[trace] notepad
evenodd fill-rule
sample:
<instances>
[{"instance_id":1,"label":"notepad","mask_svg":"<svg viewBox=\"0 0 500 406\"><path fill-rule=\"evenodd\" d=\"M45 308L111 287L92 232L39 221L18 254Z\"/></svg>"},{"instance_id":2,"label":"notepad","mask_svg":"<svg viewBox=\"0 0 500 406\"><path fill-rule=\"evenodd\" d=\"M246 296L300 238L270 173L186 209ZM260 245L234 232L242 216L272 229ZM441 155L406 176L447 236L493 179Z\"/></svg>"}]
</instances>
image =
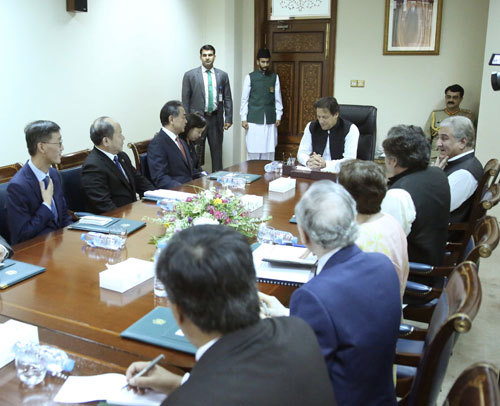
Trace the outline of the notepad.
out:
<instances>
[{"instance_id":1,"label":"notepad","mask_svg":"<svg viewBox=\"0 0 500 406\"><path fill-rule=\"evenodd\" d=\"M43 267L10 259L5 259L0 268L0 289L5 289L13 285L22 281L45 271L45 268Z\"/></svg>"},{"instance_id":2,"label":"notepad","mask_svg":"<svg viewBox=\"0 0 500 406\"><path fill-rule=\"evenodd\" d=\"M158 190L146 191L143 198L146 200L151 200L156 201L164 199L169 199L179 201L185 201L189 197L193 197L196 195L192 193L163 189L156 189Z\"/></svg>"},{"instance_id":3,"label":"notepad","mask_svg":"<svg viewBox=\"0 0 500 406\"><path fill-rule=\"evenodd\" d=\"M127 388L123 388L127 383L125 375L114 373L91 376L69 376L53 400L56 402L65 403L83 403L102 400L106 400L107 403L114 405L147 406L159 406L168 395L150 390L143 395L135 393Z\"/></svg>"},{"instance_id":4,"label":"notepad","mask_svg":"<svg viewBox=\"0 0 500 406\"><path fill-rule=\"evenodd\" d=\"M209 178L212 180L217 180L229 174L232 174L238 177L244 178L247 184L251 183L261 178L261 175L256 174L252 174L237 172L222 171L219 171L212 173Z\"/></svg>"},{"instance_id":5,"label":"notepad","mask_svg":"<svg viewBox=\"0 0 500 406\"><path fill-rule=\"evenodd\" d=\"M295 267L302 267L311 268L317 261L316 256L310 252L308 248L283 245L262 244L253 252L254 260L259 260L279 265L285 265Z\"/></svg>"}]
</instances>

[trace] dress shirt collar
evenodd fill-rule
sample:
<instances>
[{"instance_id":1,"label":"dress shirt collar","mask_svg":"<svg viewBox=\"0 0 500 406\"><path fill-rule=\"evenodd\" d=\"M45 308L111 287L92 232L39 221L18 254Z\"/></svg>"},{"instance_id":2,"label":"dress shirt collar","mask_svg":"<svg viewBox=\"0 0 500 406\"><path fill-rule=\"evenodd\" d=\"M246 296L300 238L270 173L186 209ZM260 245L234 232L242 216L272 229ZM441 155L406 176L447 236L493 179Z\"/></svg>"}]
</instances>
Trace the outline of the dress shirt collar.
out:
<instances>
[{"instance_id":1,"label":"dress shirt collar","mask_svg":"<svg viewBox=\"0 0 500 406\"><path fill-rule=\"evenodd\" d=\"M196 362L198 362L200 359L206 352L212 346L220 339L220 337L216 337L198 348L196 352L195 357Z\"/></svg>"},{"instance_id":2,"label":"dress shirt collar","mask_svg":"<svg viewBox=\"0 0 500 406\"><path fill-rule=\"evenodd\" d=\"M167 127L162 127L163 130L169 138L173 139L171 140L177 143L176 139L177 139L178 136L174 133L166 128Z\"/></svg>"},{"instance_id":3,"label":"dress shirt collar","mask_svg":"<svg viewBox=\"0 0 500 406\"><path fill-rule=\"evenodd\" d=\"M203 74L206 74L207 70L203 65L202 64L201 69ZM215 75L215 70L213 66L212 67L211 69L208 69L208 71L210 71L212 75Z\"/></svg>"},{"instance_id":4,"label":"dress shirt collar","mask_svg":"<svg viewBox=\"0 0 500 406\"><path fill-rule=\"evenodd\" d=\"M317 275L321 272L323 268L330 258L340 250L342 248L336 248L328 252L322 256L318 259L316 274Z\"/></svg>"},{"instance_id":5,"label":"dress shirt collar","mask_svg":"<svg viewBox=\"0 0 500 406\"><path fill-rule=\"evenodd\" d=\"M110 153L101 149L96 146L95 148L97 149L104 154L112 161L114 162L114 159L116 155Z\"/></svg>"},{"instance_id":6,"label":"dress shirt collar","mask_svg":"<svg viewBox=\"0 0 500 406\"><path fill-rule=\"evenodd\" d=\"M49 174L49 172L45 173L36 167L31 160L30 158L28 161L28 164L31 169L39 182L46 178Z\"/></svg>"},{"instance_id":7,"label":"dress shirt collar","mask_svg":"<svg viewBox=\"0 0 500 406\"><path fill-rule=\"evenodd\" d=\"M461 158L462 157L466 156L468 154L473 154L474 152L474 150L470 150L455 156L452 158L448 159L448 162L452 162Z\"/></svg>"}]
</instances>

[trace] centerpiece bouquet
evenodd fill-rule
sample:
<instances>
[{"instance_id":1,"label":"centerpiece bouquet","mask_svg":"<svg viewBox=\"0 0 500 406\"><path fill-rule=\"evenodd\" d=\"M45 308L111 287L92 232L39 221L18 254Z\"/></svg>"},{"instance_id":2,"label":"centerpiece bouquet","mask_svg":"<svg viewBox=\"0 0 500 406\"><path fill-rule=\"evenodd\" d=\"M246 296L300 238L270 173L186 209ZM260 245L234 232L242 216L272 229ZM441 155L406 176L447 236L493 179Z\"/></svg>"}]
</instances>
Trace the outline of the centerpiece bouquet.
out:
<instances>
[{"instance_id":1,"label":"centerpiece bouquet","mask_svg":"<svg viewBox=\"0 0 500 406\"><path fill-rule=\"evenodd\" d=\"M153 243L157 244L161 241L167 240L175 233L192 226L207 224L219 224L231 227L250 238L257 236L259 225L272 217L251 217L250 212L245 206L240 198L227 188L221 189L212 188L208 189L197 188L198 192L195 196L189 197L184 201L176 202L171 209L164 210L161 218L151 220L161 223L165 228L165 234L153 238Z\"/></svg>"}]
</instances>

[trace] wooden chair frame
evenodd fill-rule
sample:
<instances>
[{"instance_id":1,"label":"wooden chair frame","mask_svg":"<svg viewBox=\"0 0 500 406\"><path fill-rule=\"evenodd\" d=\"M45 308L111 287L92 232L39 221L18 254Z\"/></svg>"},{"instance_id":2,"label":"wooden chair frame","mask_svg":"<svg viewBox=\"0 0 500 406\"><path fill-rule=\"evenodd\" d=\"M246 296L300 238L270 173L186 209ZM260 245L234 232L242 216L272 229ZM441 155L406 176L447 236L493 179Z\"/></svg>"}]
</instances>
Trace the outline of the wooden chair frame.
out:
<instances>
[{"instance_id":1,"label":"wooden chair frame","mask_svg":"<svg viewBox=\"0 0 500 406\"><path fill-rule=\"evenodd\" d=\"M133 154L135 163L136 170L142 173L140 155L146 153L150 142L151 142L151 139L147 140L133 143L129 143L127 144L128 148L132 149Z\"/></svg>"},{"instance_id":2,"label":"wooden chair frame","mask_svg":"<svg viewBox=\"0 0 500 406\"><path fill-rule=\"evenodd\" d=\"M0 183L5 183L9 182L16 173L21 169L22 165L21 163L16 163L12 164L0 167Z\"/></svg>"}]
</instances>

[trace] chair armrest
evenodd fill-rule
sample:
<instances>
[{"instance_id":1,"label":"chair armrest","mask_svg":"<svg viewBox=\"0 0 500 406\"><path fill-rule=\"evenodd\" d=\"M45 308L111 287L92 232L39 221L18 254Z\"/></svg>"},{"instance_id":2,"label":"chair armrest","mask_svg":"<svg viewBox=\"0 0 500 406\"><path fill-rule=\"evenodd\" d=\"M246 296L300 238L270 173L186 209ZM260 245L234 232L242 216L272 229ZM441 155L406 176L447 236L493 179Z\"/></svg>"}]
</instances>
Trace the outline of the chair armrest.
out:
<instances>
[{"instance_id":1,"label":"chair armrest","mask_svg":"<svg viewBox=\"0 0 500 406\"><path fill-rule=\"evenodd\" d=\"M403 323L401 323L399 329L399 338L401 338L413 340L424 341L426 337L427 333L427 329L425 329L419 328L409 324Z\"/></svg>"},{"instance_id":2,"label":"chair armrest","mask_svg":"<svg viewBox=\"0 0 500 406\"><path fill-rule=\"evenodd\" d=\"M425 323L429 323L438 300L435 298L425 304L420 304L416 305L410 304L406 306L403 310L403 315L404 319L416 321Z\"/></svg>"},{"instance_id":3,"label":"chair armrest","mask_svg":"<svg viewBox=\"0 0 500 406\"><path fill-rule=\"evenodd\" d=\"M418 367L419 364L421 359L421 355L419 354L405 353L396 353L395 360L395 364L400 365L404 365L409 366Z\"/></svg>"}]
</instances>

